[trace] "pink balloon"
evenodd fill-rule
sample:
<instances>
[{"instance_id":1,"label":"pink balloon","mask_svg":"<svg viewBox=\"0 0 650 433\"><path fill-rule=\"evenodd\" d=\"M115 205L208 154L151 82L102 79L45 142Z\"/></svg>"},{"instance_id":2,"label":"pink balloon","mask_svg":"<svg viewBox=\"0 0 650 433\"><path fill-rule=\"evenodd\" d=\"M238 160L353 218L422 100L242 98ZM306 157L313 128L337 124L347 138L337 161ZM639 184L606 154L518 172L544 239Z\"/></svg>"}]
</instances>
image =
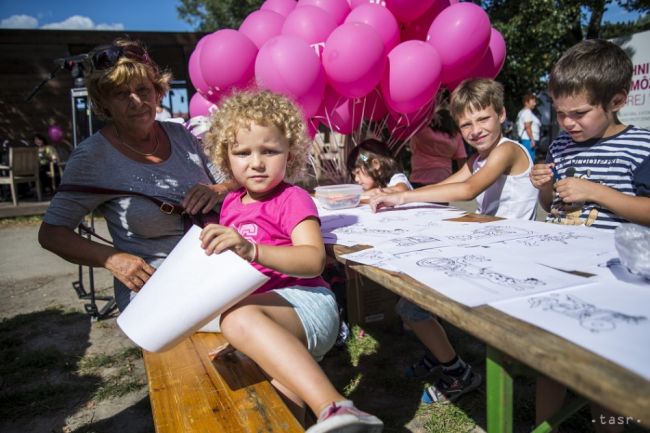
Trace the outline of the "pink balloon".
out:
<instances>
[{"instance_id":1,"label":"pink balloon","mask_svg":"<svg viewBox=\"0 0 650 433\"><path fill-rule=\"evenodd\" d=\"M62 129L59 125L51 125L48 129L48 136L53 143L57 143L63 139L64 133Z\"/></svg>"},{"instance_id":2,"label":"pink balloon","mask_svg":"<svg viewBox=\"0 0 650 433\"><path fill-rule=\"evenodd\" d=\"M206 99L201 95L199 93L195 93L190 100L189 107L189 111L190 117L203 116L210 116L214 106L214 104Z\"/></svg>"},{"instance_id":3,"label":"pink balloon","mask_svg":"<svg viewBox=\"0 0 650 433\"><path fill-rule=\"evenodd\" d=\"M490 21L488 16L482 8L469 1L452 5L443 10L434 20L428 32L428 41L438 52L442 60L443 69L442 74L442 81L446 83L458 80L464 74L475 67L484 55L488 48L491 32Z\"/></svg>"},{"instance_id":4,"label":"pink balloon","mask_svg":"<svg viewBox=\"0 0 650 433\"><path fill-rule=\"evenodd\" d=\"M188 64L188 69L190 80L192 84L198 92L203 94L207 94L210 88L208 84L204 79L200 67L200 54L202 45L205 41L207 36L200 39L191 55L190 56Z\"/></svg>"},{"instance_id":5,"label":"pink balloon","mask_svg":"<svg viewBox=\"0 0 650 433\"><path fill-rule=\"evenodd\" d=\"M234 87L241 88L249 85L254 73L254 64L258 49L248 37L238 31L230 29L223 29L209 35L201 48L200 57L200 69L207 84L219 93Z\"/></svg>"},{"instance_id":6,"label":"pink balloon","mask_svg":"<svg viewBox=\"0 0 650 433\"><path fill-rule=\"evenodd\" d=\"M384 45L378 32L367 24L354 22L342 24L334 30L326 42L321 58L328 80L335 90L344 96L356 98L364 96L377 85L384 71L386 56L384 52Z\"/></svg>"},{"instance_id":7,"label":"pink balloon","mask_svg":"<svg viewBox=\"0 0 650 433\"><path fill-rule=\"evenodd\" d=\"M504 64L506 55L506 43L503 37L499 31L493 28L492 27L489 47L485 54L479 63L468 75L468 77L486 78L493 79L498 75Z\"/></svg>"},{"instance_id":8,"label":"pink balloon","mask_svg":"<svg viewBox=\"0 0 650 433\"><path fill-rule=\"evenodd\" d=\"M259 9L262 10L269 10L277 13L285 17L289 15L290 12L294 10L298 3L294 0L266 0Z\"/></svg>"},{"instance_id":9,"label":"pink balloon","mask_svg":"<svg viewBox=\"0 0 650 433\"><path fill-rule=\"evenodd\" d=\"M388 112L379 88L372 89L364 98L354 100L357 108L362 114L363 118L370 120L379 121L385 117Z\"/></svg>"},{"instance_id":10,"label":"pink balloon","mask_svg":"<svg viewBox=\"0 0 650 433\"><path fill-rule=\"evenodd\" d=\"M399 22L409 22L415 19L424 13L434 2L434 0L385 0L386 6L395 16Z\"/></svg>"},{"instance_id":11,"label":"pink balloon","mask_svg":"<svg viewBox=\"0 0 650 433\"><path fill-rule=\"evenodd\" d=\"M401 40L404 41L415 39L420 40L426 40L428 31L433 21L438 14L447 7L458 2L458 0L436 0L432 6L427 9L424 13L412 21L404 25L401 31Z\"/></svg>"},{"instance_id":12,"label":"pink balloon","mask_svg":"<svg viewBox=\"0 0 650 433\"><path fill-rule=\"evenodd\" d=\"M400 41L400 31L397 21L391 12L387 9L376 4L367 3L360 6L351 11L345 19L345 23L356 22L361 22L369 25L378 31L384 43L386 53L390 52Z\"/></svg>"},{"instance_id":13,"label":"pink balloon","mask_svg":"<svg viewBox=\"0 0 650 433\"><path fill-rule=\"evenodd\" d=\"M318 117L321 122L331 130L344 134L350 134L356 130L363 120L362 113L355 104L353 100L339 94L329 86L326 90L321 111Z\"/></svg>"},{"instance_id":14,"label":"pink balloon","mask_svg":"<svg viewBox=\"0 0 650 433\"><path fill-rule=\"evenodd\" d=\"M321 64L318 57L312 48L304 41L296 36L280 35L269 40L260 50L255 63L255 75L257 83L260 88L268 89L291 97L303 106L306 118L312 116L318 108L322 100L325 82Z\"/></svg>"},{"instance_id":15,"label":"pink balloon","mask_svg":"<svg viewBox=\"0 0 650 433\"><path fill-rule=\"evenodd\" d=\"M301 109L306 119L316 114L322 103L325 87L326 86L324 74L321 69L320 73L312 87L303 95L297 98L296 101Z\"/></svg>"},{"instance_id":16,"label":"pink balloon","mask_svg":"<svg viewBox=\"0 0 650 433\"><path fill-rule=\"evenodd\" d=\"M308 6L313 6L318 7L324 10L330 14L334 19L337 25L342 23L347 15L350 11L350 6L346 0L299 0L297 7Z\"/></svg>"},{"instance_id":17,"label":"pink balloon","mask_svg":"<svg viewBox=\"0 0 650 433\"><path fill-rule=\"evenodd\" d=\"M440 57L434 48L425 42L413 40L401 43L388 54L388 73L384 75L381 84L382 94L387 105L394 110L401 113L409 113L417 110L432 100L441 85L440 78L442 67Z\"/></svg>"},{"instance_id":18,"label":"pink balloon","mask_svg":"<svg viewBox=\"0 0 650 433\"><path fill-rule=\"evenodd\" d=\"M334 18L327 12L319 7L311 6L302 6L297 8L288 15L281 30L282 34L296 36L304 40L310 45L317 44L323 44L328 37L337 25Z\"/></svg>"},{"instance_id":19,"label":"pink balloon","mask_svg":"<svg viewBox=\"0 0 650 433\"><path fill-rule=\"evenodd\" d=\"M284 16L270 10L257 10L259 11L254 11L248 15L239 27L239 31L251 39L259 49L267 41L271 38L280 34L285 20Z\"/></svg>"}]
</instances>

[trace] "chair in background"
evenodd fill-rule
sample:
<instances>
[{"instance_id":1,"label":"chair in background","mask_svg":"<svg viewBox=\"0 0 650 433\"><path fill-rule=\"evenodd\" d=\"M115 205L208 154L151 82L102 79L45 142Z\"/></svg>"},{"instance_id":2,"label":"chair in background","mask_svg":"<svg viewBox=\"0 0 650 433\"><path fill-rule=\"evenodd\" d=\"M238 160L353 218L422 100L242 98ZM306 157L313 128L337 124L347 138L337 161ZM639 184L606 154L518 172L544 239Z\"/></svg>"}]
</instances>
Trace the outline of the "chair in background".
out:
<instances>
[{"instance_id":1,"label":"chair in background","mask_svg":"<svg viewBox=\"0 0 650 433\"><path fill-rule=\"evenodd\" d=\"M7 172L0 177L0 184L10 185L13 204L16 207L18 203L17 196L17 184L22 183L35 183L38 201L42 201L41 186L39 176L39 168L38 149L34 147L10 147L9 152L8 165L0 165L0 170Z\"/></svg>"}]
</instances>

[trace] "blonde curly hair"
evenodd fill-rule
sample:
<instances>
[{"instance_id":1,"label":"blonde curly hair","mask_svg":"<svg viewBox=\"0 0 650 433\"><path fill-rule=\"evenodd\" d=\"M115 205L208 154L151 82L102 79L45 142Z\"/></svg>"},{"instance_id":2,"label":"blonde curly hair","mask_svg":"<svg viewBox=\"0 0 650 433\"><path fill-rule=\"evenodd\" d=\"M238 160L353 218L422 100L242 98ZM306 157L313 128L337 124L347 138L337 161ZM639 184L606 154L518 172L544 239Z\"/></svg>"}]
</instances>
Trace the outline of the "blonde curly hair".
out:
<instances>
[{"instance_id":1,"label":"blonde curly hair","mask_svg":"<svg viewBox=\"0 0 650 433\"><path fill-rule=\"evenodd\" d=\"M273 125L282 133L289 143L289 155L286 171L286 177L290 180L297 180L303 176L306 166L308 143L306 136L306 127L300 111L290 99L283 95L263 90L236 91L220 102L218 109L211 117L210 128L203 138L205 148L214 164L233 177L232 171L229 164L228 151L236 142L236 135L241 128L250 128L251 123L267 127Z\"/></svg>"}]
</instances>

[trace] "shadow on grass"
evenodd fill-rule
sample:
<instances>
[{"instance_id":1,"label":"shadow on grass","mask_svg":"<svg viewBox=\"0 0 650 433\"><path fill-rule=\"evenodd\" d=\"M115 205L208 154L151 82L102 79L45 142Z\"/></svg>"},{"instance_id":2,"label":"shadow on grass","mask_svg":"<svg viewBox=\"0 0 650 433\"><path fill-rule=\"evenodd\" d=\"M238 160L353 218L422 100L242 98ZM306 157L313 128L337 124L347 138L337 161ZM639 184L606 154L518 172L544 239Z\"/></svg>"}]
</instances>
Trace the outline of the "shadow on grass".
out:
<instances>
[{"instance_id":1,"label":"shadow on grass","mask_svg":"<svg viewBox=\"0 0 650 433\"><path fill-rule=\"evenodd\" d=\"M34 425L36 416L48 418L47 431L60 431L65 424L66 417L74 413L80 405L90 400L101 380L98 376L77 374L78 364L89 345L90 323L88 316L79 312L67 312L57 309L49 309L41 311L17 316L0 321L0 431L37 431L42 428Z\"/></svg>"},{"instance_id":2,"label":"shadow on grass","mask_svg":"<svg viewBox=\"0 0 650 433\"><path fill-rule=\"evenodd\" d=\"M118 432L141 433L150 433L152 430L152 421L146 417L142 417L141 414L146 413L151 413L151 409L150 402L148 397L144 397L140 401L111 417L96 422L90 423L72 431L71 433L111 433Z\"/></svg>"}]
</instances>

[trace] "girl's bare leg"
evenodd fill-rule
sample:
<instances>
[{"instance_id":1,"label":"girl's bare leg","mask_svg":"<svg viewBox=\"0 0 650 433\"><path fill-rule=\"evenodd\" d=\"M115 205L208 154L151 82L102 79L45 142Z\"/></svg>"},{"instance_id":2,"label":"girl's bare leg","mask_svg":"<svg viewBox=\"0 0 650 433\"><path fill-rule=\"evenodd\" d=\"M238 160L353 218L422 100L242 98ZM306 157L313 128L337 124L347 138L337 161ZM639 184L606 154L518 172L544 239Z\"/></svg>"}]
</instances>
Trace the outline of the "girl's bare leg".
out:
<instances>
[{"instance_id":1,"label":"girl's bare leg","mask_svg":"<svg viewBox=\"0 0 650 433\"><path fill-rule=\"evenodd\" d=\"M221 329L226 339L236 348L251 358L276 382L288 391L286 397L298 404L294 399L298 398L303 401L318 415L323 408L335 401L340 401L345 399L334 387L320 367L307 350L306 338L301 321L292 306L278 294L270 292L249 297L222 315Z\"/></svg>"}]
</instances>

